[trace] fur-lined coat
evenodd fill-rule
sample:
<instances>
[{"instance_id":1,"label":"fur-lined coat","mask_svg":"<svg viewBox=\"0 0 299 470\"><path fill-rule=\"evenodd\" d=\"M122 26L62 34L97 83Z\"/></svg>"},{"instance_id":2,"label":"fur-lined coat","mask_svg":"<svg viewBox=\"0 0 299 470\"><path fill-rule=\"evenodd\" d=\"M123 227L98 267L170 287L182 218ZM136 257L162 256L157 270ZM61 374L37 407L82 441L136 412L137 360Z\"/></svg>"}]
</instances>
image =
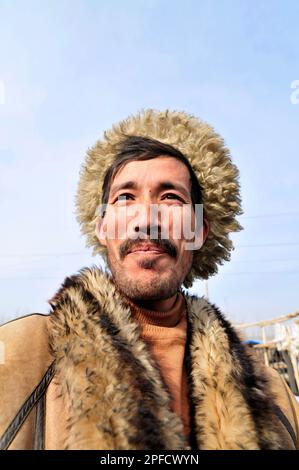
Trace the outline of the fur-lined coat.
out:
<instances>
[{"instance_id":1,"label":"fur-lined coat","mask_svg":"<svg viewBox=\"0 0 299 470\"><path fill-rule=\"evenodd\" d=\"M188 328L185 363L189 379L192 427L191 442L185 442L182 420L170 409L170 393L158 367L141 337L138 323L132 320L131 314L109 275L98 268L83 268L78 274L66 279L52 302L50 315L32 314L5 324L0 329L1 350L0 379L0 445L2 449L68 449L135 450L224 449L299 449L298 404L284 380L273 370L257 363L234 329L217 308L205 299L185 294Z\"/></svg>"}]
</instances>

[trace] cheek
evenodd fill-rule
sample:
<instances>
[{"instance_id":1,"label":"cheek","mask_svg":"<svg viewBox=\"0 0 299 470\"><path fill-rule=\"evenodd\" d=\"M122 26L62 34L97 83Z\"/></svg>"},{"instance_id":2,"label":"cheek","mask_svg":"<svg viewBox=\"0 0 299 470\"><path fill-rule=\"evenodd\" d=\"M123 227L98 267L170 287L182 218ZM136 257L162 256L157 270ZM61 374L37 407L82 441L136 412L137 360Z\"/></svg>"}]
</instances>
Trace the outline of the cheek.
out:
<instances>
[{"instance_id":1,"label":"cheek","mask_svg":"<svg viewBox=\"0 0 299 470\"><path fill-rule=\"evenodd\" d=\"M115 259L119 259L120 257L120 247L122 240L119 240L115 238L111 232L109 234L107 230L106 241L106 245L107 255L111 258Z\"/></svg>"},{"instance_id":2,"label":"cheek","mask_svg":"<svg viewBox=\"0 0 299 470\"><path fill-rule=\"evenodd\" d=\"M136 205L132 205L128 207L124 206L113 207L113 205L107 214L107 239L108 237L112 240L118 240L120 243L129 238L129 234L131 233L131 238L136 234L134 230L134 226L137 212Z\"/></svg>"},{"instance_id":3,"label":"cheek","mask_svg":"<svg viewBox=\"0 0 299 470\"><path fill-rule=\"evenodd\" d=\"M162 238L169 238L175 240L177 245L179 245L181 240L183 236L183 230L182 232L183 224L183 209L180 205L174 206L161 205L159 209L159 221L161 228Z\"/></svg>"},{"instance_id":4,"label":"cheek","mask_svg":"<svg viewBox=\"0 0 299 470\"><path fill-rule=\"evenodd\" d=\"M180 253L179 257L182 263L187 264L193 259L193 251L191 250L186 249L186 244L183 240L182 243L180 247Z\"/></svg>"},{"instance_id":5,"label":"cheek","mask_svg":"<svg viewBox=\"0 0 299 470\"><path fill-rule=\"evenodd\" d=\"M177 244L184 243L185 240L189 240L194 237L195 223L195 215L192 206L188 205L181 206L179 205L166 208L162 213L161 219L161 223L162 229L165 233L169 233L170 238L177 240Z\"/></svg>"}]
</instances>

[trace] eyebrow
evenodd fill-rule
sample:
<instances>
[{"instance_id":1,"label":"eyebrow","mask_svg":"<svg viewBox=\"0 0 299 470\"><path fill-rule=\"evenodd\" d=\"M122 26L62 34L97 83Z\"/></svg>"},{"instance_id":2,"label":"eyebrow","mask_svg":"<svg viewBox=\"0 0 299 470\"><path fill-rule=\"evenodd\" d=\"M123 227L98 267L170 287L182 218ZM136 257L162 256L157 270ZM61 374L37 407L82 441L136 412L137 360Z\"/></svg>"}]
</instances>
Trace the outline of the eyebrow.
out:
<instances>
[{"instance_id":1,"label":"eyebrow","mask_svg":"<svg viewBox=\"0 0 299 470\"><path fill-rule=\"evenodd\" d=\"M185 187L179 184L175 184L170 181L161 181L157 186L157 190L160 191L167 189L171 189L176 190L180 192L186 196L187 198L191 197L190 193L186 189ZM116 185L112 188L111 189L110 193L110 197L112 197L119 191L123 189L132 189L137 190L138 186L135 181L128 181L117 185Z\"/></svg>"}]
</instances>

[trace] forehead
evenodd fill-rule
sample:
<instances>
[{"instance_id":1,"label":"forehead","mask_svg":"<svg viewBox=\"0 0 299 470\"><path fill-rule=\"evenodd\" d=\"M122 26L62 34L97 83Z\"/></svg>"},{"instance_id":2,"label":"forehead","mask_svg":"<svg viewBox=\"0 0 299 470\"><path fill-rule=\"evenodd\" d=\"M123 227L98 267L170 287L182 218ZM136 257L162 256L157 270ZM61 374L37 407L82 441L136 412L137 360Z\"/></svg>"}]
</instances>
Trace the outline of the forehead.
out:
<instances>
[{"instance_id":1,"label":"forehead","mask_svg":"<svg viewBox=\"0 0 299 470\"><path fill-rule=\"evenodd\" d=\"M125 164L116 174L112 184L112 188L116 184L124 182L129 178L137 181L142 180L146 184L154 184L158 182L162 179L172 180L175 182L179 182L189 188L190 176L188 168L184 163L173 157L157 157L149 160L132 161Z\"/></svg>"}]
</instances>

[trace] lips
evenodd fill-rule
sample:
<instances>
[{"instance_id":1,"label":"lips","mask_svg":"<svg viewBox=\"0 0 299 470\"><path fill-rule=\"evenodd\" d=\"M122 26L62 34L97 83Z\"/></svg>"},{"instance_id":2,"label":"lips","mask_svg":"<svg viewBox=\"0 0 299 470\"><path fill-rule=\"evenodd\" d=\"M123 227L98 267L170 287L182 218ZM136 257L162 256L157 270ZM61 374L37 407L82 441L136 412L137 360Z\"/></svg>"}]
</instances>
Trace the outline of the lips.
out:
<instances>
[{"instance_id":1,"label":"lips","mask_svg":"<svg viewBox=\"0 0 299 470\"><path fill-rule=\"evenodd\" d=\"M134 246L130 251L129 249L128 253L142 252L157 253L166 253L166 249L165 251L163 248L152 245L146 244L148 245L142 244L144 245L140 245Z\"/></svg>"}]
</instances>

